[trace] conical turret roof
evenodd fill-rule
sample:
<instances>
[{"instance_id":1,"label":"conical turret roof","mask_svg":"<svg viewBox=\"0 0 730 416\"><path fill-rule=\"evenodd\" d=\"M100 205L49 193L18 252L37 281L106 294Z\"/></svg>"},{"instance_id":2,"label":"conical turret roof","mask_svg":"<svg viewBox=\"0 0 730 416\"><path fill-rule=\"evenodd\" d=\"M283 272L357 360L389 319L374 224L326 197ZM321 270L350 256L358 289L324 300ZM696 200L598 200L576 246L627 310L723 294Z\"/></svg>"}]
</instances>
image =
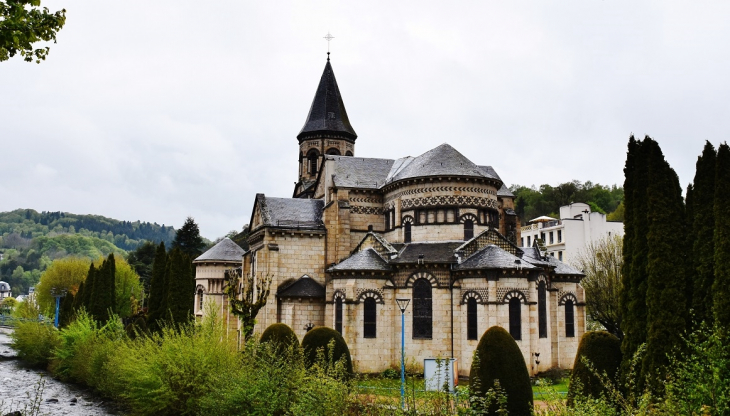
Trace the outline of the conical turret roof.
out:
<instances>
[{"instance_id":1,"label":"conical turret roof","mask_svg":"<svg viewBox=\"0 0 730 416\"><path fill-rule=\"evenodd\" d=\"M339 90L331 64L328 57L326 65L319 84L306 121L304 126L297 137L300 141L310 136L317 136L321 134L329 134L337 136L342 136L353 141L358 137L349 121L341 95Z\"/></svg>"}]
</instances>

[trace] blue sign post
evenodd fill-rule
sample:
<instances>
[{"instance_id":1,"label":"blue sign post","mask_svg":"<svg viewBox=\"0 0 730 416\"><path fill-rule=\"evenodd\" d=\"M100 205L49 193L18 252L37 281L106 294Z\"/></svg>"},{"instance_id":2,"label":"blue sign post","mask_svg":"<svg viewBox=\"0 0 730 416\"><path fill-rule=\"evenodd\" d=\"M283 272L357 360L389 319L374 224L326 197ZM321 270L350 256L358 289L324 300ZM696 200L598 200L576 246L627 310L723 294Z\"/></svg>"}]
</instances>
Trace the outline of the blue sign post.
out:
<instances>
[{"instance_id":1,"label":"blue sign post","mask_svg":"<svg viewBox=\"0 0 730 416\"><path fill-rule=\"evenodd\" d=\"M401 328L401 409L404 410L405 406L405 354L404 350L405 340L405 325L404 314L407 307L409 303L410 299L396 299L397 304L401 312L402 317Z\"/></svg>"}]
</instances>

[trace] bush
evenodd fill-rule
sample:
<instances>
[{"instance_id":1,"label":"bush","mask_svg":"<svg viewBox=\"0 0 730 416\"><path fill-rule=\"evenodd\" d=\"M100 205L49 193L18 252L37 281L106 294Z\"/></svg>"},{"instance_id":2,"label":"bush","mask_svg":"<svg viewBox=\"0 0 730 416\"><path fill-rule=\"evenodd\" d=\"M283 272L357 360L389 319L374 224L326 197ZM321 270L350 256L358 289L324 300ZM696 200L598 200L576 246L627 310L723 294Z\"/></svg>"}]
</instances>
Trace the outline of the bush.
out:
<instances>
[{"instance_id":1,"label":"bush","mask_svg":"<svg viewBox=\"0 0 730 416\"><path fill-rule=\"evenodd\" d=\"M28 365L38 368L47 368L50 360L53 355L53 350L60 344L59 331L52 325L40 322L19 322L11 335L12 339L11 347L17 351L19 359L26 361Z\"/></svg>"},{"instance_id":2,"label":"bush","mask_svg":"<svg viewBox=\"0 0 730 416\"><path fill-rule=\"evenodd\" d=\"M302 347L307 366L310 367L318 361L318 350L322 350L326 359L329 358L332 363L336 362L344 357L345 363L345 370L348 375L352 374L353 370L351 358L348 346L342 336L338 332L331 328L325 327L315 327L306 334L302 341ZM330 344L333 340L332 349L330 349Z\"/></svg>"},{"instance_id":3,"label":"bush","mask_svg":"<svg viewBox=\"0 0 730 416\"><path fill-rule=\"evenodd\" d=\"M622 359L621 346L621 341L615 336L606 331L591 331L584 334L581 340L576 354L568 395L568 405L572 405L574 398L580 388L583 397L599 398L606 393L606 387L596 374L605 375L615 386L618 380L618 371Z\"/></svg>"},{"instance_id":4,"label":"bush","mask_svg":"<svg viewBox=\"0 0 730 416\"><path fill-rule=\"evenodd\" d=\"M479 396L487 396L490 390L494 391L495 381L499 381L498 386L503 390L507 397L506 407L510 415L530 415L533 402L533 394L528 371L522 353L511 335L504 329L494 325L486 331L480 340L475 353L475 359L470 372L473 388L472 394ZM497 403L493 403L488 410L489 414L497 412Z\"/></svg>"},{"instance_id":5,"label":"bush","mask_svg":"<svg viewBox=\"0 0 730 416\"><path fill-rule=\"evenodd\" d=\"M262 334L260 339L260 343L271 343L276 345L278 349L285 350L294 347L299 348L299 341L293 330L285 324L281 323L276 323L269 326Z\"/></svg>"}]
</instances>

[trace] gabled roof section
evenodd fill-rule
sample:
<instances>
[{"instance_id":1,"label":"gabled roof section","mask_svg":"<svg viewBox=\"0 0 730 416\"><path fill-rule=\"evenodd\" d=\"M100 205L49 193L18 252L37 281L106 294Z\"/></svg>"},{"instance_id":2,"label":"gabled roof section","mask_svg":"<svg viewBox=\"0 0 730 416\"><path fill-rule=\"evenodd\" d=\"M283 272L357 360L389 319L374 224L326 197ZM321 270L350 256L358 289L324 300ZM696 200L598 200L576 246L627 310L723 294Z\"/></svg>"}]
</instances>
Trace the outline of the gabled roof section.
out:
<instances>
[{"instance_id":1,"label":"gabled roof section","mask_svg":"<svg viewBox=\"0 0 730 416\"><path fill-rule=\"evenodd\" d=\"M324 298L326 293L325 288L309 276L305 274L297 280L288 280L281 284L277 290L276 295L279 298Z\"/></svg>"},{"instance_id":2,"label":"gabled roof section","mask_svg":"<svg viewBox=\"0 0 730 416\"><path fill-rule=\"evenodd\" d=\"M358 137L350 123L335 77L329 58L328 59L308 115L304 125L297 137L300 141L310 136L316 136L327 133L342 136L353 141Z\"/></svg>"},{"instance_id":3,"label":"gabled roof section","mask_svg":"<svg viewBox=\"0 0 730 416\"><path fill-rule=\"evenodd\" d=\"M384 259L371 247L355 253L335 266L333 266L327 271L391 271L392 269Z\"/></svg>"},{"instance_id":4,"label":"gabled roof section","mask_svg":"<svg viewBox=\"0 0 730 416\"><path fill-rule=\"evenodd\" d=\"M429 242L407 243L399 253L397 258L391 260L391 263L426 263L456 263L455 250L460 247L463 243L462 241L444 241L442 242Z\"/></svg>"},{"instance_id":5,"label":"gabled roof section","mask_svg":"<svg viewBox=\"0 0 730 416\"><path fill-rule=\"evenodd\" d=\"M482 248L456 267L457 270L499 269L511 269L536 270L536 267L524 261L518 257L510 253L495 245L488 245Z\"/></svg>"},{"instance_id":6,"label":"gabled roof section","mask_svg":"<svg viewBox=\"0 0 730 416\"><path fill-rule=\"evenodd\" d=\"M246 251L235 243L230 238L226 237L218 243L198 257L193 261L194 263L211 262L241 262L242 257Z\"/></svg>"},{"instance_id":7,"label":"gabled roof section","mask_svg":"<svg viewBox=\"0 0 730 416\"><path fill-rule=\"evenodd\" d=\"M333 159L330 163L334 163L334 175L333 182L336 187L353 188L364 188L377 189L383 185L393 165L394 160L387 159L365 158L342 156L335 156L327 155L326 159Z\"/></svg>"},{"instance_id":8,"label":"gabled roof section","mask_svg":"<svg viewBox=\"0 0 730 416\"><path fill-rule=\"evenodd\" d=\"M372 247L382 258L389 259L393 255L397 254L398 252L385 238L378 234L373 232L368 232L358 245L352 252L353 253L365 250Z\"/></svg>"},{"instance_id":9,"label":"gabled roof section","mask_svg":"<svg viewBox=\"0 0 730 416\"><path fill-rule=\"evenodd\" d=\"M464 252L464 258L468 258L475 253L481 250L488 245L495 245L515 256L520 257L523 255L523 250L510 241L493 228L489 228L463 244L455 250Z\"/></svg>"},{"instance_id":10,"label":"gabled roof section","mask_svg":"<svg viewBox=\"0 0 730 416\"><path fill-rule=\"evenodd\" d=\"M502 181L497 177L492 175L475 164L447 143L445 143L413 159L406 165L397 171L390 180L395 181L418 177L439 176L463 176L487 178Z\"/></svg>"},{"instance_id":11,"label":"gabled roof section","mask_svg":"<svg viewBox=\"0 0 730 416\"><path fill-rule=\"evenodd\" d=\"M524 253L522 258L526 261L534 265L544 267L552 265L548 261L544 260L537 248L530 246L532 247L522 247Z\"/></svg>"},{"instance_id":12,"label":"gabled roof section","mask_svg":"<svg viewBox=\"0 0 730 416\"><path fill-rule=\"evenodd\" d=\"M265 226L285 228L299 228L320 229L324 228L322 217L324 205L324 201L319 199L279 198L266 197L264 194L257 194L251 222L253 230L256 222L253 216L258 213L261 217L261 225Z\"/></svg>"}]
</instances>

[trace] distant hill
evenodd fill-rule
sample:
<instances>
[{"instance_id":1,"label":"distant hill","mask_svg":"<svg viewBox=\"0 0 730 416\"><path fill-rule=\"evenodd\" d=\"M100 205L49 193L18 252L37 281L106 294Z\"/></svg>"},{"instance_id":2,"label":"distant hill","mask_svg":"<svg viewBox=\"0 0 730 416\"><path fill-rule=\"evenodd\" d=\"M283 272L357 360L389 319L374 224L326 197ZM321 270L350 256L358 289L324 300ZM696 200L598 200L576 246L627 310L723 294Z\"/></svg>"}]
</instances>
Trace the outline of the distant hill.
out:
<instances>
[{"instance_id":1,"label":"distant hill","mask_svg":"<svg viewBox=\"0 0 730 416\"><path fill-rule=\"evenodd\" d=\"M168 247L176 235L173 227L146 222L134 221L121 221L97 215L80 215L62 212L40 212L30 209L19 209L11 212L0 212L0 280L10 283L14 295L26 293L28 287L37 283L41 273L54 259L74 255L93 259L113 253L126 256L127 252L133 250L147 240L157 243L163 240Z\"/></svg>"}]
</instances>

